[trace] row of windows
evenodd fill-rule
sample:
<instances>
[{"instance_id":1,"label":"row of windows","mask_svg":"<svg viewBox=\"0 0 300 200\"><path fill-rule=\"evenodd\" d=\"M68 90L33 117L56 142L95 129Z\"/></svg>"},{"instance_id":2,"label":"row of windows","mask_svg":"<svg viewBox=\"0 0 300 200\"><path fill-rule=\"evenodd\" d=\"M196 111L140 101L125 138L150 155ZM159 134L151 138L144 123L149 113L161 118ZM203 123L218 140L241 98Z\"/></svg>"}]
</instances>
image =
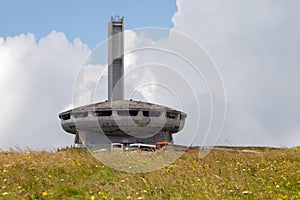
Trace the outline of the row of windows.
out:
<instances>
[{"instance_id":1,"label":"row of windows","mask_svg":"<svg viewBox=\"0 0 300 200\"><path fill-rule=\"evenodd\" d=\"M137 116L138 114L138 110L117 110L117 114L120 116ZM142 111L143 116L148 117L160 117L162 112L160 111ZM110 110L106 110L108 111L95 111L95 116L99 116L101 117L106 116L110 116L112 115L112 111ZM88 112L80 112L76 113L72 113L72 117L73 116L76 118L83 118L88 116ZM166 117L172 119L176 119L178 115L178 113L168 112L166 113ZM61 119L66 120L70 119L71 118L71 114L66 114L61 116ZM181 119L181 114L180 117Z\"/></svg>"}]
</instances>

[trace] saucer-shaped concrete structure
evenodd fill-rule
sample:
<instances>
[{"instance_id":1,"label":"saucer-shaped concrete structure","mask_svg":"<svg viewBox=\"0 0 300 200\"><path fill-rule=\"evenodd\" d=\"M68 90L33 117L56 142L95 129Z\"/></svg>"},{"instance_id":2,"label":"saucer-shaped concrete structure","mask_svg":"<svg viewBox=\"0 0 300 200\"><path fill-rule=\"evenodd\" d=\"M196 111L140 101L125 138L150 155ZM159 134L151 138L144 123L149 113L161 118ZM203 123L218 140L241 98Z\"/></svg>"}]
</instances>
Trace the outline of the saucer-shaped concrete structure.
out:
<instances>
[{"instance_id":1,"label":"saucer-shaped concrete structure","mask_svg":"<svg viewBox=\"0 0 300 200\"><path fill-rule=\"evenodd\" d=\"M109 101L97 103L80 107L64 112L59 115L63 129L72 134L78 134L79 137L75 143L91 144L95 145L94 141L89 141L88 134L98 135L104 135L113 143L139 143L154 144L159 141L172 142L172 134L176 133L181 130L184 126L186 114L164 106L139 101L125 100L118 100L116 101Z\"/></svg>"},{"instance_id":2,"label":"saucer-shaped concrete structure","mask_svg":"<svg viewBox=\"0 0 300 200\"><path fill-rule=\"evenodd\" d=\"M138 101L128 100L124 100L124 81L123 77L124 71L123 55L124 49L124 45L123 30L124 32L123 17L112 18L108 25L109 34L108 47L108 101L78 107L68 111L63 112L59 115L62 127L66 132L76 135L75 140L75 144L82 144L85 146L109 146L110 143L118 143L127 144L135 143L156 144L156 142L173 142L172 134L176 133L181 130L184 126L187 115L184 113L165 106Z\"/></svg>"}]
</instances>

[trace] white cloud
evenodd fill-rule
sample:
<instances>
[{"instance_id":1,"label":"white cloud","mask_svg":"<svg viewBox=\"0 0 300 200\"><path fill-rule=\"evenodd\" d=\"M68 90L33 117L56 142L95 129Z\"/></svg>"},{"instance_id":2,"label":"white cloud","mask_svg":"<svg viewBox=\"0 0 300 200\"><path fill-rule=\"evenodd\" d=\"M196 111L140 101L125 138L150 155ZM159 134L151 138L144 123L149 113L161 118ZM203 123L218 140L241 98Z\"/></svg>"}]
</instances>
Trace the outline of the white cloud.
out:
<instances>
[{"instance_id":1,"label":"white cloud","mask_svg":"<svg viewBox=\"0 0 300 200\"><path fill-rule=\"evenodd\" d=\"M238 1L228 0L224 1L216 0L207 1L201 0L193 0L189 1L177 0L178 11L173 17L174 29L184 33L195 39L205 47L219 67L224 80L228 98L228 113L225 127L219 143L226 144L225 140L229 140L234 145L255 145L294 146L300 144L299 124L300 118L300 95L299 91L300 79L298 78L300 61L299 55L300 47L300 27L297 22L300 18L300 15L296 8L300 6L300 1L280 1L260 0ZM294 133L298 131L298 135Z\"/></svg>"},{"instance_id":2,"label":"white cloud","mask_svg":"<svg viewBox=\"0 0 300 200\"><path fill-rule=\"evenodd\" d=\"M81 70L77 77L76 83L74 88L73 97L73 105L74 107L81 106L93 103L95 102L95 98L97 94L95 94L100 77L106 77L106 81L107 79L107 65L95 64L85 63L81 68ZM101 92L101 97L105 96L103 92ZM101 89L105 89L101 84Z\"/></svg>"},{"instance_id":3,"label":"white cloud","mask_svg":"<svg viewBox=\"0 0 300 200\"><path fill-rule=\"evenodd\" d=\"M78 70L84 58L89 52L87 46L82 44L79 39L75 39L72 44L68 41L63 33L53 31L47 36L37 41L34 35L30 33L4 39L0 38L0 91L1 95L0 102L0 125L1 129L0 134L0 148L4 149L15 146L35 148L55 147L72 144L73 138L61 129L58 115L72 100L73 84Z\"/></svg>"}]
</instances>

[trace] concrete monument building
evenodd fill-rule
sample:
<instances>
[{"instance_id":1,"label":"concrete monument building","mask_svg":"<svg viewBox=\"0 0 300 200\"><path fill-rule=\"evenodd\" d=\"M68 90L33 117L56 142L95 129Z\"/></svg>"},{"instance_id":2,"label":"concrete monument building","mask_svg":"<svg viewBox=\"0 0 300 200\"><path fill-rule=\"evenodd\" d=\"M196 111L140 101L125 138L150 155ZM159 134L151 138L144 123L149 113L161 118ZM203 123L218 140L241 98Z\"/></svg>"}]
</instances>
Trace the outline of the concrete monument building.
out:
<instances>
[{"instance_id":1,"label":"concrete monument building","mask_svg":"<svg viewBox=\"0 0 300 200\"><path fill-rule=\"evenodd\" d=\"M86 146L108 146L112 143L121 143L126 144L137 143L154 144L157 142L173 142L172 134L176 133L181 130L184 126L187 115L184 113L168 107L160 105L145 102L130 100L124 100L124 54L124 39L123 35L124 27L124 18L112 17L108 25L108 100L106 101L79 107L60 113L59 117L61 121L62 128L67 132L75 135L75 144L82 144Z\"/></svg>"}]
</instances>

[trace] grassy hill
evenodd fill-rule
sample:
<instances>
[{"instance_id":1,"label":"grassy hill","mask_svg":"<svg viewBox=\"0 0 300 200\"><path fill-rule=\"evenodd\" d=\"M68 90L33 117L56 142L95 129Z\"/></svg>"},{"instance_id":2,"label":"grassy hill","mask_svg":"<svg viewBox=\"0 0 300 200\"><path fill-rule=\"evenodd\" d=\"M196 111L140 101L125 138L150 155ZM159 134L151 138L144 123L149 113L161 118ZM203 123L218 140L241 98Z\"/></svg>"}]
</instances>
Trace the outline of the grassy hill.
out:
<instances>
[{"instance_id":1,"label":"grassy hill","mask_svg":"<svg viewBox=\"0 0 300 200\"><path fill-rule=\"evenodd\" d=\"M37 152L33 151L23 152L12 151L6 152L0 152L0 199L116 199L242 199L300 199L300 147L288 149L251 148L261 153L251 153L247 152L214 150L207 156L203 158L198 158L198 148L190 149L181 157L169 166L153 172L141 174L133 174L114 170L100 163L84 149L69 149L57 152Z\"/></svg>"}]
</instances>

